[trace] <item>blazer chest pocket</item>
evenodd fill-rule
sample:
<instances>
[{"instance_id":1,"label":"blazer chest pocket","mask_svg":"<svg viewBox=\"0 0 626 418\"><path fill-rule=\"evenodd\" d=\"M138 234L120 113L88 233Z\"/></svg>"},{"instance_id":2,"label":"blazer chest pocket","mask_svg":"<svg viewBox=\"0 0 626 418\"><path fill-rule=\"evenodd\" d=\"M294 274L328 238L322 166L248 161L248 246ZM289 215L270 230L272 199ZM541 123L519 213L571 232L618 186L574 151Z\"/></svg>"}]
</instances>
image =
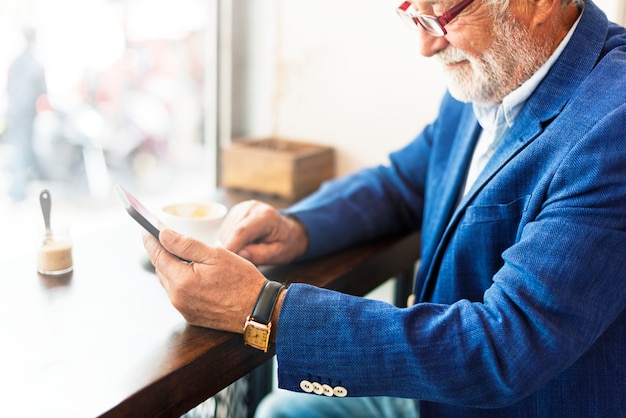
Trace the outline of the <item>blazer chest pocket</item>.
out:
<instances>
[{"instance_id":1,"label":"blazer chest pocket","mask_svg":"<svg viewBox=\"0 0 626 418\"><path fill-rule=\"evenodd\" d=\"M524 211L530 199L529 194L508 203L469 206L460 221L458 232L455 237L456 242L463 248L469 244L467 250L474 254L478 253L483 257L494 257L493 262L497 264L501 263L501 253L516 242L521 231L524 215Z\"/></svg>"},{"instance_id":2,"label":"blazer chest pocket","mask_svg":"<svg viewBox=\"0 0 626 418\"><path fill-rule=\"evenodd\" d=\"M478 205L468 206L465 214L462 219L461 223L464 224L487 223L503 221L513 221L517 219L521 220L523 213L530 198L530 195L526 195L511 202L500 204Z\"/></svg>"},{"instance_id":3,"label":"blazer chest pocket","mask_svg":"<svg viewBox=\"0 0 626 418\"><path fill-rule=\"evenodd\" d=\"M456 265L463 265L463 273L469 277L480 275L488 279L484 284L484 291L491 283L491 278L503 265L502 253L512 246L518 239L524 223L524 212L531 196L524 196L508 203L467 206L464 216L460 220L459 227L452 237L450 245L453 250L453 258ZM477 256L480 260L479 267L476 263Z\"/></svg>"}]
</instances>

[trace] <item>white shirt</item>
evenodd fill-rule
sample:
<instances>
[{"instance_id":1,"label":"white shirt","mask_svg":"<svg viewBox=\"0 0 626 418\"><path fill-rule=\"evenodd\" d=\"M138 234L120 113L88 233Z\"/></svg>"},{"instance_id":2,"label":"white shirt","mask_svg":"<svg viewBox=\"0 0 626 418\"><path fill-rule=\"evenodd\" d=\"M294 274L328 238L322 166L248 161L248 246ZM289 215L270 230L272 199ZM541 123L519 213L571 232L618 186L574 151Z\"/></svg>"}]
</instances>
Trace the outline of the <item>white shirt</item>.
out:
<instances>
[{"instance_id":1,"label":"white shirt","mask_svg":"<svg viewBox=\"0 0 626 418\"><path fill-rule=\"evenodd\" d=\"M580 15L579 18L572 27L551 56L527 81L507 95L499 105L487 106L473 105L473 111L480 125L483 129L475 147L472 159L466 178L464 194L468 192L514 122L527 100L546 75L569 41L580 19Z\"/></svg>"}]
</instances>

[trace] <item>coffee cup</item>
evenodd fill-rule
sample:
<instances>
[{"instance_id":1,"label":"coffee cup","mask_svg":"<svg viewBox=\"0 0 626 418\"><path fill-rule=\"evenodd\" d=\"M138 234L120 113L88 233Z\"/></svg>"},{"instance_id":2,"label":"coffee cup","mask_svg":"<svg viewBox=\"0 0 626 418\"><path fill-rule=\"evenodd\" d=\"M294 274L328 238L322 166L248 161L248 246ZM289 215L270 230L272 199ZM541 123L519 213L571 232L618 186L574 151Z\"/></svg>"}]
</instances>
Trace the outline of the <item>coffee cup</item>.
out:
<instances>
[{"instance_id":1,"label":"coffee cup","mask_svg":"<svg viewBox=\"0 0 626 418\"><path fill-rule=\"evenodd\" d=\"M220 226L227 212L226 206L217 202L192 202L188 203L178 203L166 205L162 207L159 214L159 218L162 224L161 227L167 227L179 233L192 237L201 241L208 245L219 245L220 243L217 235Z\"/></svg>"}]
</instances>

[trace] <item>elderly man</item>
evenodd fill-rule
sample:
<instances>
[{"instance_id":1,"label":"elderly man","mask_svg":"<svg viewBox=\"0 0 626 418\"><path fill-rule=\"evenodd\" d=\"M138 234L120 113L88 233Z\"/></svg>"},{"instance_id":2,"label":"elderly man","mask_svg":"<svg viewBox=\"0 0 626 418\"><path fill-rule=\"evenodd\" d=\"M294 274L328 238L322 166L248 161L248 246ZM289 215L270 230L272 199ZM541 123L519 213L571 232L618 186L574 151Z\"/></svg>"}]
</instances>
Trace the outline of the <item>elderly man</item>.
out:
<instances>
[{"instance_id":1,"label":"elderly man","mask_svg":"<svg viewBox=\"0 0 626 418\"><path fill-rule=\"evenodd\" d=\"M390 156L390 165L367 169L324 185L320 190L282 213L255 201L234 207L221 232L225 248L210 248L166 229L158 242L147 235L144 244L173 303L191 324L242 333L247 344L264 349L268 321L277 352L279 387L307 395L280 391L263 404L259 415L274 411L277 416L378 416L465 417L626 417L626 38L626 29L611 23L591 0L467 0L461 1L417 0L401 4L399 14L419 32L421 54L439 59L449 78L449 93L443 98L438 118L411 143ZM421 261L415 283L416 303L406 309L296 283L287 289L265 280L253 264L269 264L316 256L391 232L422 230ZM187 265L169 253L195 261Z\"/></svg>"}]
</instances>

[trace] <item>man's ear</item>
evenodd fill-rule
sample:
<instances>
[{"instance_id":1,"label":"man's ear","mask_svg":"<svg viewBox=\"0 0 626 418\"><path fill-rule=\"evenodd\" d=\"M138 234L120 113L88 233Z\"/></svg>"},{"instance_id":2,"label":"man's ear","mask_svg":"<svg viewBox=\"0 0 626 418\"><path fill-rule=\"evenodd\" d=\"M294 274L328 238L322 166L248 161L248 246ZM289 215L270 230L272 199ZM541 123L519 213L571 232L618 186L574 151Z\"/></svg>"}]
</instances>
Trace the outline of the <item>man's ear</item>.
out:
<instances>
[{"instance_id":1,"label":"man's ear","mask_svg":"<svg viewBox=\"0 0 626 418\"><path fill-rule=\"evenodd\" d=\"M551 17L558 15L559 10L562 6L561 5L561 0L531 0L528 2L532 10L531 19L530 23L531 27L539 27L543 25L547 22L551 20Z\"/></svg>"}]
</instances>

